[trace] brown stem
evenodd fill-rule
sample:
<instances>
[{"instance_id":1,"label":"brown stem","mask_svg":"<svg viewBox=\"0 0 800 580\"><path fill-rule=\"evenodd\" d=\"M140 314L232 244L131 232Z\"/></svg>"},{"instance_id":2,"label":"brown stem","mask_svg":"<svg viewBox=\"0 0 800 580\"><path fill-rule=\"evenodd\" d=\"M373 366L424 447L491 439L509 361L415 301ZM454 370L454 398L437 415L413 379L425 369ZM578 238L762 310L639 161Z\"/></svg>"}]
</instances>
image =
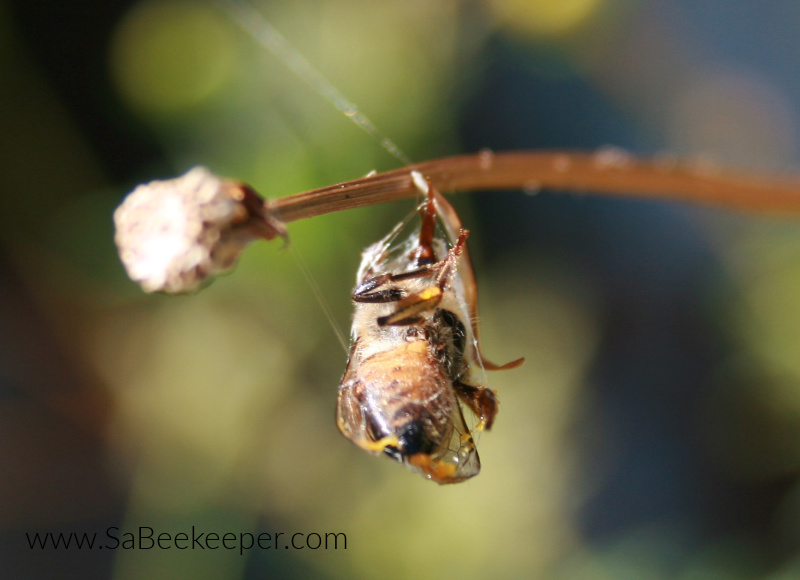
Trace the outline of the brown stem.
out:
<instances>
[{"instance_id":1,"label":"brown stem","mask_svg":"<svg viewBox=\"0 0 800 580\"><path fill-rule=\"evenodd\" d=\"M434 187L443 192L492 189L539 189L574 190L583 193L603 193L644 198L685 201L747 211L800 214L800 176L790 176L785 178L724 171L712 168L632 158L620 152L602 150L596 153L556 152L519 152L497 153L486 152L434 160L267 202L266 209L285 223L328 213L412 197L418 194L410 175L411 171L418 171L431 180Z\"/></svg>"}]
</instances>

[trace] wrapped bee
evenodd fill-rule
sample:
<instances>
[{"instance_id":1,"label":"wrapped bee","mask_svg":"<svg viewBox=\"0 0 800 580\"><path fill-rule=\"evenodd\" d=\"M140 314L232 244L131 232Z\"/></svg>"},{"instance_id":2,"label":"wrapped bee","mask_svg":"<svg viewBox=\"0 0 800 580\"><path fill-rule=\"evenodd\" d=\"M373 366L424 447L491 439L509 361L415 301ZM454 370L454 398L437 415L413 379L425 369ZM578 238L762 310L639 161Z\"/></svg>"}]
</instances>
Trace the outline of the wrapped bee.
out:
<instances>
[{"instance_id":1,"label":"wrapped bee","mask_svg":"<svg viewBox=\"0 0 800 580\"><path fill-rule=\"evenodd\" d=\"M475 430L490 429L499 408L495 392L474 380L474 368L494 370L517 367L523 358L499 367L481 357L478 342L475 281L466 247L467 233L453 207L418 172L411 173L415 184L427 197L420 209L421 225L402 245L392 243L405 224L399 224L388 236L364 250L352 299L355 305L349 360L338 391L337 426L346 438L372 454L384 454L441 484L460 482L480 473L480 461L473 438L462 411L462 404L478 418ZM443 226L444 235L437 233L437 221Z\"/></svg>"}]
</instances>

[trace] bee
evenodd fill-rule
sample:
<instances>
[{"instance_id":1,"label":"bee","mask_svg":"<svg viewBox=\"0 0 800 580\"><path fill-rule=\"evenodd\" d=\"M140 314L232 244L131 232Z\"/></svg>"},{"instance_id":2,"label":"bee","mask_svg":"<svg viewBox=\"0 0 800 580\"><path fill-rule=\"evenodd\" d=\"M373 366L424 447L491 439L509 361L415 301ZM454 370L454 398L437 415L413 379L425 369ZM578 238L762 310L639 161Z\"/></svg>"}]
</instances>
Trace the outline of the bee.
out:
<instances>
[{"instance_id":1,"label":"bee","mask_svg":"<svg viewBox=\"0 0 800 580\"><path fill-rule=\"evenodd\" d=\"M480 473L480 461L475 443L465 420L462 405L478 419L475 431L491 428L499 408L496 393L475 379L474 369L497 370L518 367L524 358L498 367L481 356L478 343L476 285L466 245L468 236L454 208L420 173L412 172L413 183L426 197L420 208L421 224L400 246L392 243L405 225L402 221L386 237L364 250L352 299L355 306L349 358L338 392L337 425L344 436L361 448L375 455L384 454L440 484L461 482ZM444 233L437 232L437 223L441 224Z\"/></svg>"}]
</instances>

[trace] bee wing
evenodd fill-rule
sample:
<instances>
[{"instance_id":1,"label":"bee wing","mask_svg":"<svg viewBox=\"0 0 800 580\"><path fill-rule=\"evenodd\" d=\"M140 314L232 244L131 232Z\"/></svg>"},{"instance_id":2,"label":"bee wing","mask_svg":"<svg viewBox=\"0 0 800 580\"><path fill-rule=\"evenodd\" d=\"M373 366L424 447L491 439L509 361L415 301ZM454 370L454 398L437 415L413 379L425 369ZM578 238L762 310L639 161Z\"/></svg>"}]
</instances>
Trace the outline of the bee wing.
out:
<instances>
[{"instance_id":1,"label":"bee wing","mask_svg":"<svg viewBox=\"0 0 800 580\"><path fill-rule=\"evenodd\" d=\"M440 484L458 483L477 475L480 471L480 459L472 436L465 423L460 404L457 405L452 417L454 428L451 435L451 439L447 448L431 455L421 453L408 457L408 464L428 478Z\"/></svg>"},{"instance_id":2,"label":"bee wing","mask_svg":"<svg viewBox=\"0 0 800 580\"><path fill-rule=\"evenodd\" d=\"M474 476L478 474L481 466L478 452L470 430L467 426L465 421L461 403L459 401L457 405L458 412L454 414L454 431L452 436L451 449L455 450L458 460L458 466L455 474L456 478L455 481L460 481Z\"/></svg>"},{"instance_id":3,"label":"bee wing","mask_svg":"<svg viewBox=\"0 0 800 580\"><path fill-rule=\"evenodd\" d=\"M398 442L397 436L388 436L374 441L374 435L370 436L368 422L363 410L357 391L359 384L347 383L340 387L337 400L336 417L337 426L342 434L353 443L367 452L378 455L384 452L386 447L392 445L396 446Z\"/></svg>"},{"instance_id":4,"label":"bee wing","mask_svg":"<svg viewBox=\"0 0 800 580\"><path fill-rule=\"evenodd\" d=\"M380 454L388 441L374 441L369 432L368 420L363 408L364 391L365 385L354 371L357 367L360 355L358 351L358 340L356 340L352 348L346 369L338 390L336 410L336 424L342 434L353 443L364 450L374 454Z\"/></svg>"},{"instance_id":5,"label":"bee wing","mask_svg":"<svg viewBox=\"0 0 800 580\"><path fill-rule=\"evenodd\" d=\"M358 402L350 388L343 388L339 390L336 411L336 423L340 431L345 437L358 445L360 440L366 438L364 434L366 427L362 413Z\"/></svg>"},{"instance_id":6,"label":"bee wing","mask_svg":"<svg viewBox=\"0 0 800 580\"><path fill-rule=\"evenodd\" d=\"M458 269L458 277L460 278L463 296L469 316L475 343L476 354L484 368L488 370L504 370L519 367L524 361L523 357L502 365L498 365L488 360L480 350L480 340L478 322L477 297L477 284L468 249L464 244L460 257ZM451 242L458 239L458 232L463 229L462 223L455 209L443 195L435 191L435 200L438 214L448 236Z\"/></svg>"}]
</instances>

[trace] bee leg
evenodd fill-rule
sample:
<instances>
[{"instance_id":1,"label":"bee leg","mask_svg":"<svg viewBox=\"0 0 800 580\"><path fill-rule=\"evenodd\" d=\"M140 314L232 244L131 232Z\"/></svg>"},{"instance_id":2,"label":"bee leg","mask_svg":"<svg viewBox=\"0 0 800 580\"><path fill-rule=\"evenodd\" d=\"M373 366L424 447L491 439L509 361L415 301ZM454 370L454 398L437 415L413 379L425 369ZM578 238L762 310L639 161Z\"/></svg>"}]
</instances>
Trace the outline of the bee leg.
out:
<instances>
[{"instance_id":1,"label":"bee leg","mask_svg":"<svg viewBox=\"0 0 800 580\"><path fill-rule=\"evenodd\" d=\"M481 363L485 370L508 370L516 368L520 366L524 363L525 359L524 357L519 358L507 363L500 365L495 364L488 360L481 354L480 356L481 360Z\"/></svg>"},{"instance_id":2,"label":"bee leg","mask_svg":"<svg viewBox=\"0 0 800 580\"><path fill-rule=\"evenodd\" d=\"M422 221L421 225L419 243L412 253L412 259L415 259L418 266L436 263L436 257L433 245L434 240L437 215L437 209L435 203L435 198L436 192L428 182L425 190L421 189L421 183L416 183L417 187L426 195L426 201L420 210ZM423 179L420 174L420 179Z\"/></svg>"},{"instance_id":3,"label":"bee leg","mask_svg":"<svg viewBox=\"0 0 800 580\"><path fill-rule=\"evenodd\" d=\"M395 302L400 300L403 296L402 290L392 287L381 289L392 281L392 274L383 274L367 280L358 285L354 291L352 297L353 301L361 303L376 303Z\"/></svg>"},{"instance_id":4,"label":"bee leg","mask_svg":"<svg viewBox=\"0 0 800 580\"><path fill-rule=\"evenodd\" d=\"M494 391L485 387L478 387L455 381L453 386L458 397L475 415L480 421L476 428L477 430L490 429L493 423L498 410L499 404L497 397Z\"/></svg>"},{"instance_id":5,"label":"bee leg","mask_svg":"<svg viewBox=\"0 0 800 580\"><path fill-rule=\"evenodd\" d=\"M433 311L441 301L446 287L457 270L458 260L463 249L469 232L462 229L456 244L448 253L444 260L435 264L424 270L437 272L435 280L436 285L430 286L417 293L405 297L398 301L396 309L391 313L385 316L379 317L377 321L379 326L408 325L417 322L422 314ZM413 273L406 273L399 276L405 276ZM424 271L420 269L414 273Z\"/></svg>"},{"instance_id":6,"label":"bee leg","mask_svg":"<svg viewBox=\"0 0 800 580\"><path fill-rule=\"evenodd\" d=\"M396 309L392 313L378 318L377 322L379 326L398 326L409 325L421 321L421 314L432 311L440 302L442 298L442 290L437 286L431 286L417 293L408 296L398 301Z\"/></svg>"},{"instance_id":7,"label":"bee leg","mask_svg":"<svg viewBox=\"0 0 800 580\"><path fill-rule=\"evenodd\" d=\"M435 200L435 209L450 239L456 239L456 232L464 232L462 223L454 208L443 195L436 191L431 182L418 172L412 172L412 180L419 191ZM479 318L477 310L477 285L467 249L465 245L461 253L461 262L459 274L464 286L465 298L469 308L473 332L476 339L480 344L479 330L477 322ZM498 365L487 360L478 348L478 352L485 370L504 370L516 368L525 362L523 357L502 365ZM425 207L429 208L429 201Z\"/></svg>"},{"instance_id":8,"label":"bee leg","mask_svg":"<svg viewBox=\"0 0 800 580\"><path fill-rule=\"evenodd\" d=\"M395 302L401 300L404 296L404 292L398 288L389 288L381 290L376 289L394 282L429 276L436 272L442 263L438 263L424 266L415 270L398 274L388 273L370 278L360 283L355 289L351 298L356 302L365 303L376 303Z\"/></svg>"},{"instance_id":9,"label":"bee leg","mask_svg":"<svg viewBox=\"0 0 800 580\"><path fill-rule=\"evenodd\" d=\"M455 244L449 251L445 258L435 266L438 271L436 281L439 288L443 290L452 279L458 268L458 263L462 253L466 251L466 241L470 232L465 229L461 229L457 240Z\"/></svg>"}]
</instances>

